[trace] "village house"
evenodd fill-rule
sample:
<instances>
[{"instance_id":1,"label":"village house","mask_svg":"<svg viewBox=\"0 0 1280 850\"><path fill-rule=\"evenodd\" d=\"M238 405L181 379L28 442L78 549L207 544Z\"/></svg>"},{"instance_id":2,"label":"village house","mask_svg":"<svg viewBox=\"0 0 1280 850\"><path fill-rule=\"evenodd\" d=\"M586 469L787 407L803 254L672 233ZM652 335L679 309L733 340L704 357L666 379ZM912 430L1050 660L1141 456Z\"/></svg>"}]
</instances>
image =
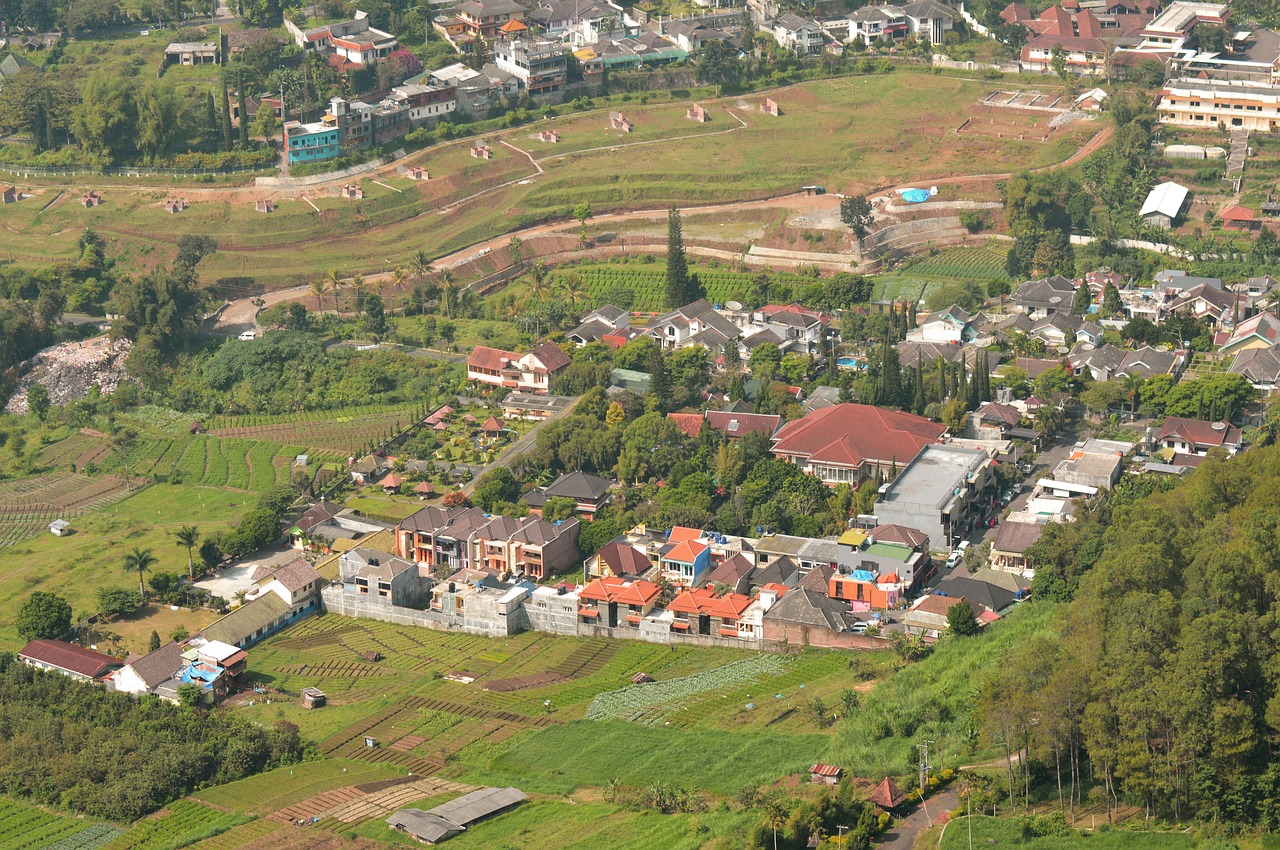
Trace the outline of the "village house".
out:
<instances>
[{"instance_id":1,"label":"village house","mask_svg":"<svg viewBox=\"0 0 1280 850\"><path fill-rule=\"evenodd\" d=\"M340 72L347 70L350 66L368 66L388 58L399 44L394 36L369 26L366 12L357 11L352 20L334 23L304 31L287 18L284 22L285 28L304 52L314 52L326 57L333 57L329 62Z\"/></svg>"},{"instance_id":2,"label":"village house","mask_svg":"<svg viewBox=\"0 0 1280 850\"><path fill-rule=\"evenodd\" d=\"M48 671L57 672L82 682L101 682L123 664L119 659L82 647L59 640L38 639L29 641L18 654L18 659L28 667Z\"/></svg>"},{"instance_id":3,"label":"village house","mask_svg":"<svg viewBox=\"0 0 1280 850\"><path fill-rule=\"evenodd\" d=\"M659 562L664 577L672 582L687 586L696 585L708 571L711 565L711 548L709 543L702 539L704 533L700 530L684 528L678 526L670 530L668 538L668 545L661 550Z\"/></svg>"},{"instance_id":4,"label":"village house","mask_svg":"<svg viewBox=\"0 0 1280 850\"><path fill-rule=\"evenodd\" d=\"M908 589L924 578L929 568L928 535L916 529L898 525L884 524L869 530L849 529L837 539L837 561L840 574L851 575L856 572L870 573L876 583L890 585L903 590Z\"/></svg>"},{"instance_id":5,"label":"village house","mask_svg":"<svg viewBox=\"0 0 1280 850\"><path fill-rule=\"evenodd\" d=\"M772 33L779 45L801 56L816 55L822 53L823 37L822 29L816 22L791 13L780 15L772 24Z\"/></svg>"},{"instance_id":6,"label":"village house","mask_svg":"<svg viewBox=\"0 0 1280 850\"><path fill-rule=\"evenodd\" d=\"M512 21L523 23L528 13L526 7L512 0L467 0L456 7L457 18L468 34L476 38L491 40L499 38L502 27Z\"/></svg>"},{"instance_id":7,"label":"village house","mask_svg":"<svg viewBox=\"0 0 1280 850\"><path fill-rule=\"evenodd\" d=\"M662 591L658 584L640 579L625 580L612 575L594 579L576 592L580 605L578 615L581 623L611 628L624 627L638 629L643 619L654 610Z\"/></svg>"},{"instance_id":8,"label":"village house","mask_svg":"<svg viewBox=\"0 0 1280 850\"><path fill-rule=\"evenodd\" d=\"M1156 227L1167 229L1173 228L1188 206L1188 189L1172 181L1160 183L1153 188L1144 201L1139 213L1140 218L1147 224Z\"/></svg>"},{"instance_id":9,"label":"village house","mask_svg":"<svg viewBox=\"0 0 1280 850\"><path fill-rule=\"evenodd\" d=\"M673 350L699 344L716 354L724 344L740 335L739 329L729 320L716 311L709 302L704 299L692 303L664 315L654 318L648 325L645 332L656 340L664 350Z\"/></svg>"},{"instance_id":10,"label":"village house","mask_svg":"<svg viewBox=\"0 0 1280 850\"><path fill-rule=\"evenodd\" d=\"M575 502L575 510L586 522L594 519L595 515L609 503L612 489L617 486L617 482L579 471L563 474L549 485L544 488L537 488L523 495L522 499L539 517L548 499L557 498L569 498Z\"/></svg>"},{"instance_id":11,"label":"village house","mask_svg":"<svg viewBox=\"0 0 1280 850\"><path fill-rule=\"evenodd\" d=\"M577 544L581 523L576 517L549 523L534 515L521 519L496 517L489 523L477 529L470 538L471 565L502 573L509 572L540 581L565 570L582 559Z\"/></svg>"},{"instance_id":12,"label":"village house","mask_svg":"<svg viewBox=\"0 0 1280 850\"><path fill-rule=\"evenodd\" d=\"M184 649L181 644L171 641L144 656L131 656L123 667L110 675L110 686L114 690L138 696L154 694L167 682L176 695L176 685L171 683L178 679L186 662L183 657Z\"/></svg>"},{"instance_id":13,"label":"village house","mask_svg":"<svg viewBox=\"0 0 1280 850\"><path fill-rule=\"evenodd\" d=\"M1219 354L1234 354L1250 349L1270 348L1280 342L1280 319L1272 312L1263 312L1243 320L1233 328L1228 339L1219 346Z\"/></svg>"},{"instance_id":14,"label":"village house","mask_svg":"<svg viewBox=\"0 0 1280 850\"><path fill-rule=\"evenodd\" d=\"M940 344L960 344L973 341L976 335L969 325L973 315L953 303L949 308L924 316L917 327L907 331L907 339Z\"/></svg>"},{"instance_id":15,"label":"village house","mask_svg":"<svg viewBox=\"0 0 1280 850\"><path fill-rule=\"evenodd\" d=\"M949 629L948 614L951 607L958 604L968 604L976 616L982 615L984 609L963 597L957 597L928 594L915 601L901 619L903 630L908 634L919 635L930 641L938 639Z\"/></svg>"},{"instance_id":16,"label":"village house","mask_svg":"<svg viewBox=\"0 0 1280 850\"><path fill-rule=\"evenodd\" d=\"M424 581L416 564L406 559L384 552L363 547L357 547L341 554L338 561L339 579L344 592L401 607L411 607L419 602L429 589L429 583Z\"/></svg>"},{"instance_id":17,"label":"village house","mask_svg":"<svg viewBox=\"0 0 1280 850\"><path fill-rule=\"evenodd\" d=\"M289 164L300 164L325 160L338 156L341 152L340 133L338 126L324 122L303 123L296 121L285 122L283 130L283 142Z\"/></svg>"},{"instance_id":18,"label":"village house","mask_svg":"<svg viewBox=\"0 0 1280 850\"><path fill-rule=\"evenodd\" d=\"M489 521L481 508L475 508L427 506L401 521L395 528L396 554L434 571L438 568L450 572L465 568L468 564L469 551L467 543L474 531Z\"/></svg>"},{"instance_id":19,"label":"village house","mask_svg":"<svg viewBox=\"0 0 1280 850\"><path fill-rule=\"evenodd\" d=\"M840 647L857 620L849 611L847 602L830 598L825 591L798 587L787 590L762 616L763 639L799 646Z\"/></svg>"},{"instance_id":20,"label":"village house","mask_svg":"<svg viewBox=\"0 0 1280 850\"><path fill-rule=\"evenodd\" d=\"M548 393L552 379L571 364L571 360L564 351L552 343L546 343L525 355L478 345L467 359L467 379L478 383L541 394Z\"/></svg>"},{"instance_id":21,"label":"village house","mask_svg":"<svg viewBox=\"0 0 1280 850\"><path fill-rule=\"evenodd\" d=\"M630 329L630 312L608 304L583 316L579 325L566 335L576 346L581 347L591 342L603 342L613 348L619 347L631 338L627 333ZM618 335L618 344L614 345L607 338Z\"/></svg>"},{"instance_id":22,"label":"village house","mask_svg":"<svg viewBox=\"0 0 1280 850\"><path fill-rule=\"evenodd\" d=\"M1034 576L1034 564L1029 560L1027 552L1043 535L1045 525L1039 522L1014 520L1015 514L1008 518L998 526L990 553L990 564L993 569L1015 573L1027 577Z\"/></svg>"},{"instance_id":23,"label":"village house","mask_svg":"<svg viewBox=\"0 0 1280 850\"><path fill-rule=\"evenodd\" d=\"M1280 343L1267 348L1245 348L1235 355L1228 370L1230 374L1237 374L1245 376L1257 390L1267 393L1275 391L1280 385Z\"/></svg>"},{"instance_id":24,"label":"village house","mask_svg":"<svg viewBox=\"0 0 1280 850\"><path fill-rule=\"evenodd\" d=\"M531 95L545 94L561 90L568 82L568 58L564 45L558 41L542 39L518 39L494 43L493 48L494 62L498 67L519 79L522 87Z\"/></svg>"},{"instance_id":25,"label":"village house","mask_svg":"<svg viewBox=\"0 0 1280 850\"><path fill-rule=\"evenodd\" d=\"M219 44L214 42L174 42L165 47L163 63L165 67L172 65L189 66L210 64L215 65L220 63L221 52Z\"/></svg>"},{"instance_id":26,"label":"village house","mask_svg":"<svg viewBox=\"0 0 1280 850\"><path fill-rule=\"evenodd\" d=\"M1070 312L1077 284L1060 274L1045 279L1028 281L1020 285L1013 293L1012 300L1017 307L1030 318L1035 319L1061 311Z\"/></svg>"},{"instance_id":27,"label":"village house","mask_svg":"<svg viewBox=\"0 0 1280 850\"><path fill-rule=\"evenodd\" d=\"M585 560L585 572L587 579L611 576L622 578L634 578L644 576L653 566L645 550L623 539L612 541Z\"/></svg>"},{"instance_id":28,"label":"village house","mask_svg":"<svg viewBox=\"0 0 1280 850\"><path fill-rule=\"evenodd\" d=\"M801 419L786 423L773 437L773 455L779 459L795 464L829 484L848 483L855 485L879 472L888 473L909 464L925 446L940 442L946 432L945 427L920 416L854 403L845 403L809 413Z\"/></svg>"},{"instance_id":29,"label":"village house","mask_svg":"<svg viewBox=\"0 0 1280 850\"><path fill-rule=\"evenodd\" d=\"M1159 445L1179 453L1204 456L1210 449L1221 448L1229 455L1234 455L1240 450L1242 443L1242 435L1240 429L1226 422L1209 422L1202 420L1167 416L1156 439Z\"/></svg>"},{"instance_id":30,"label":"village house","mask_svg":"<svg viewBox=\"0 0 1280 850\"><path fill-rule=\"evenodd\" d=\"M320 610L323 578L303 560L299 559L264 575L252 599L203 629L197 637L237 647L248 647L295 621Z\"/></svg>"},{"instance_id":31,"label":"village house","mask_svg":"<svg viewBox=\"0 0 1280 850\"><path fill-rule=\"evenodd\" d=\"M868 46L877 41L892 43L912 35L934 44L940 44L953 26L957 14L953 9L931 0L918 0L902 4L886 4L865 6L848 15L848 41L859 41Z\"/></svg>"}]
</instances>

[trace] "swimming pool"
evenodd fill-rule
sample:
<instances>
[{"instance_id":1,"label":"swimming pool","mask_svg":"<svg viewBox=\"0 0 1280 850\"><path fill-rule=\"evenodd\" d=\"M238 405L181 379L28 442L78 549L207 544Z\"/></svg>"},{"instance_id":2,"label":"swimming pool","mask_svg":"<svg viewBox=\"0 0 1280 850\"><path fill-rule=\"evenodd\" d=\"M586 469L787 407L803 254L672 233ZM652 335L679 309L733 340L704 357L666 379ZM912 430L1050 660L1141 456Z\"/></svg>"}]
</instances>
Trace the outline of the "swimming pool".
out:
<instances>
[{"instance_id":1,"label":"swimming pool","mask_svg":"<svg viewBox=\"0 0 1280 850\"><path fill-rule=\"evenodd\" d=\"M901 195L903 200L909 203L921 203L929 200L930 194L927 190L915 188L902 190Z\"/></svg>"},{"instance_id":2,"label":"swimming pool","mask_svg":"<svg viewBox=\"0 0 1280 850\"><path fill-rule=\"evenodd\" d=\"M837 359L837 365L841 368L853 369L857 370L862 368L857 357L845 356Z\"/></svg>"}]
</instances>

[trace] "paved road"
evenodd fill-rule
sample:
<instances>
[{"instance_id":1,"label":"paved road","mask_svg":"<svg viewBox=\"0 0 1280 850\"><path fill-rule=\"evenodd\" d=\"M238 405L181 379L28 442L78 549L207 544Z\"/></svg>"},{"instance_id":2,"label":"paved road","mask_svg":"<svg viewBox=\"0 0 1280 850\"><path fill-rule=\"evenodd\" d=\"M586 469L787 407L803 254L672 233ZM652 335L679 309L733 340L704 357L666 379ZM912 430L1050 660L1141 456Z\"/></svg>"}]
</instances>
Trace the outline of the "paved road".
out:
<instances>
[{"instance_id":1,"label":"paved road","mask_svg":"<svg viewBox=\"0 0 1280 850\"><path fill-rule=\"evenodd\" d=\"M568 404L553 413L545 419L535 424L533 428L510 446L494 461L487 466L475 472L475 477L463 487L463 492L470 495L482 474L491 469L508 467L514 458L536 447L537 434L547 423L555 421L568 415L576 406L577 399L572 403Z\"/></svg>"},{"instance_id":2,"label":"paved road","mask_svg":"<svg viewBox=\"0 0 1280 850\"><path fill-rule=\"evenodd\" d=\"M881 850L912 850L920 831L926 828L932 823L936 823L941 814L955 809L959 803L955 793L948 790L935 795L904 818L896 821L877 846Z\"/></svg>"}]
</instances>

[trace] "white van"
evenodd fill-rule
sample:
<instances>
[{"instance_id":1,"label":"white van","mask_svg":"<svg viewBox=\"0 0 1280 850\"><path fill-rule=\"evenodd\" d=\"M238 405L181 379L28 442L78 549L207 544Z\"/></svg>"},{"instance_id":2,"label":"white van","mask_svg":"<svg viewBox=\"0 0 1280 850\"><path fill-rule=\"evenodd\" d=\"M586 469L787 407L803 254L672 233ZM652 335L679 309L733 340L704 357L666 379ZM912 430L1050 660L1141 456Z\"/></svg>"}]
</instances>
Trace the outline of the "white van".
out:
<instances>
[{"instance_id":1,"label":"white van","mask_svg":"<svg viewBox=\"0 0 1280 850\"><path fill-rule=\"evenodd\" d=\"M251 341L257 339L257 332L254 330L246 330L239 335L239 341Z\"/></svg>"}]
</instances>

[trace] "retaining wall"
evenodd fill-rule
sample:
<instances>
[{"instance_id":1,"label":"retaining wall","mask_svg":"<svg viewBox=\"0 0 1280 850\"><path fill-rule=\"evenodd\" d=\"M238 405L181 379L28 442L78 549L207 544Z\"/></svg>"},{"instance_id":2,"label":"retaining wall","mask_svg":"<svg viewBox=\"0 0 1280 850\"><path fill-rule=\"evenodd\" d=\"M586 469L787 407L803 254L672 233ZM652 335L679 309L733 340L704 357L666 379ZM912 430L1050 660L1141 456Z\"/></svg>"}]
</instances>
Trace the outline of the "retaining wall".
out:
<instances>
[{"instance_id":1,"label":"retaining wall","mask_svg":"<svg viewBox=\"0 0 1280 850\"><path fill-rule=\"evenodd\" d=\"M406 156L406 150L400 149L386 156L340 170L306 177L263 177L255 178L255 186L262 188L291 189L316 185L367 173Z\"/></svg>"}]
</instances>

